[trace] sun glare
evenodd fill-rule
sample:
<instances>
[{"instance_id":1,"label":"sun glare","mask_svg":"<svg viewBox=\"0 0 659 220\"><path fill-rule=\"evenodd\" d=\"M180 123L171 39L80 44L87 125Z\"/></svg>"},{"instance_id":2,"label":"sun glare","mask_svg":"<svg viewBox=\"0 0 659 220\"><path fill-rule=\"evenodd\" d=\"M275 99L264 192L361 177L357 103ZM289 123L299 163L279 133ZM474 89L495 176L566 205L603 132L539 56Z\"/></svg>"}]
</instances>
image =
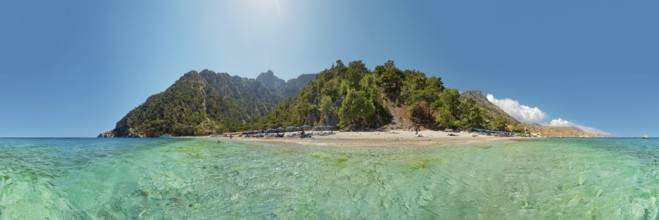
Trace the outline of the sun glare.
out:
<instances>
[{"instance_id":1,"label":"sun glare","mask_svg":"<svg viewBox=\"0 0 659 220\"><path fill-rule=\"evenodd\" d=\"M281 19L281 8L279 0L248 0L247 2L246 0L248 7L249 7L251 12L257 13L263 15L267 15L274 12L274 14L275 12L278 19Z\"/></svg>"}]
</instances>

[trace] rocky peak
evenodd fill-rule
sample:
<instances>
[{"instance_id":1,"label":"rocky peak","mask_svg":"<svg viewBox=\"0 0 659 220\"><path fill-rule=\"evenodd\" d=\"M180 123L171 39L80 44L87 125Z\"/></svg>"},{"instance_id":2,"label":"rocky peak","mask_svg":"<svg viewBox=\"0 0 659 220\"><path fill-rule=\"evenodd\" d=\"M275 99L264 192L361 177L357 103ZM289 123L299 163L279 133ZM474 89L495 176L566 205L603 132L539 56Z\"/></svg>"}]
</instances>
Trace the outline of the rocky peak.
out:
<instances>
[{"instance_id":1,"label":"rocky peak","mask_svg":"<svg viewBox=\"0 0 659 220\"><path fill-rule=\"evenodd\" d=\"M262 73L255 79L258 81L263 85L269 89L273 91L278 89L280 87L286 83L286 81L282 79L281 79L274 75L273 71L269 70L267 71Z\"/></svg>"}]
</instances>

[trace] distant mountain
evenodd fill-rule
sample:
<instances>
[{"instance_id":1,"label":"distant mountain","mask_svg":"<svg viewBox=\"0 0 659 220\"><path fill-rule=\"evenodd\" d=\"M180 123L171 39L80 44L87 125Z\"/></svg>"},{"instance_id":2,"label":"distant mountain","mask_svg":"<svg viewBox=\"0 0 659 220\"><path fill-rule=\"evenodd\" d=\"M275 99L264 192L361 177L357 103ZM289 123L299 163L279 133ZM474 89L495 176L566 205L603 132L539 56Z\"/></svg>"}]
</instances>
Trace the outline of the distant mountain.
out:
<instances>
[{"instance_id":1,"label":"distant mountain","mask_svg":"<svg viewBox=\"0 0 659 220\"><path fill-rule=\"evenodd\" d=\"M262 85L268 88L273 91L277 90L279 88L285 84L286 84L286 81L275 76L273 72L270 70L267 71L262 73L258 76L257 75L256 81L260 82Z\"/></svg>"},{"instance_id":2,"label":"distant mountain","mask_svg":"<svg viewBox=\"0 0 659 220\"><path fill-rule=\"evenodd\" d=\"M294 79L291 79L287 81L276 89L276 93L280 94L287 98L291 98L295 96L299 91L311 81L315 79L318 74L303 74L298 77Z\"/></svg>"},{"instance_id":3,"label":"distant mountain","mask_svg":"<svg viewBox=\"0 0 659 220\"><path fill-rule=\"evenodd\" d=\"M297 94L308 82L316 78L317 74L303 74L294 79L286 81L275 76L271 70L268 71L261 74L255 79L276 93L281 95L286 98L291 98Z\"/></svg>"},{"instance_id":4,"label":"distant mountain","mask_svg":"<svg viewBox=\"0 0 659 220\"><path fill-rule=\"evenodd\" d=\"M283 101L286 96L279 93L273 86L282 81L269 71L259 76L260 80L231 76L226 73L218 73L208 70L204 70L199 73L195 71L188 72L165 91L149 97L143 104L132 110L116 124L115 128L111 131L100 134L99 137L155 137L165 134L171 134L175 136L202 135L233 130L248 128L249 123L269 113L275 106ZM290 84L291 91L298 90L305 85L296 84ZM276 88L280 88L287 83L283 83Z\"/></svg>"},{"instance_id":5,"label":"distant mountain","mask_svg":"<svg viewBox=\"0 0 659 220\"><path fill-rule=\"evenodd\" d=\"M608 135L598 133L588 132L576 127L559 127L547 126L536 124L525 124L524 126L531 132L533 136L546 137L605 137Z\"/></svg>"}]
</instances>

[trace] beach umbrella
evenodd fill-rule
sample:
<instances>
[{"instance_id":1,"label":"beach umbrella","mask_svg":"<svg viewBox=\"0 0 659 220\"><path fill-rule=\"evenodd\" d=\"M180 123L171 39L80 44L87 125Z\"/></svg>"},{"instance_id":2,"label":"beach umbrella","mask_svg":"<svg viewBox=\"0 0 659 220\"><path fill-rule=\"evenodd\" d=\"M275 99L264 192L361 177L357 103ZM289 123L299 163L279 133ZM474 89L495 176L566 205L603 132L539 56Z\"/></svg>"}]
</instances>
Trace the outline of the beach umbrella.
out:
<instances>
[{"instance_id":1,"label":"beach umbrella","mask_svg":"<svg viewBox=\"0 0 659 220\"><path fill-rule=\"evenodd\" d=\"M276 131L274 128L269 128L271 129L267 129L266 132L267 133L272 133Z\"/></svg>"},{"instance_id":2,"label":"beach umbrella","mask_svg":"<svg viewBox=\"0 0 659 220\"><path fill-rule=\"evenodd\" d=\"M322 129L322 126L315 126L311 129L317 131Z\"/></svg>"},{"instance_id":3,"label":"beach umbrella","mask_svg":"<svg viewBox=\"0 0 659 220\"><path fill-rule=\"evenodd\" d=\"M293 131L298 130L297 127L293 126L289 126L285 129L288 131Z\"/></svg>"},{"instance_id":4,"label":"beach umbrella","mask_svg":"<svg viewBox=\"0 0 659 220\"><path fill-rule=\"evenodd\" d=\"M302 130L310 130L312 127L309 125L304 125L300 127Z\"/></svg>"},{"instance_id":5,"label":"beach umbrella","mask_svg":"<svg viewBox=\"0 0 659 220\"><path fill-rule=\"evenodd\" d=\"M278 132L282 132L285 131L285 128L281 127L280 127L276 128L277 133Z\"/></svg>"},{"instance_id":6,"label":"beach umbrella","mask_svg":"<svg viewBox=\"0 0 659 220\"><path fill-rule=\"evenodd\" d=\"M327 130L335 130L335 127L330 125L326 126L325 126Z\"/></svg>"}]
</instances>

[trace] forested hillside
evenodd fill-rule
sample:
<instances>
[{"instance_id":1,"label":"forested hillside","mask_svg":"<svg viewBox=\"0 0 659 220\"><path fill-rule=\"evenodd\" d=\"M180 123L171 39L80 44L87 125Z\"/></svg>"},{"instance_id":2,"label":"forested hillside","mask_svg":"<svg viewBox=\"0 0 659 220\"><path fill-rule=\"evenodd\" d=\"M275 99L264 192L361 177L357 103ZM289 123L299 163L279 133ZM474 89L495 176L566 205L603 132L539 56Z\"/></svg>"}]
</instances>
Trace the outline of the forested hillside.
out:
<instances>
[{"instance_id":1,"label":"forested hillside","mask_svg":"<svg viewBox=\"0 0 659 220\"><path fill-rule=\"evenodd\" d=\"M209 70L205 70L198 73L194 71L188 72L165 91L150 97L142 104L128 113L125 117L120 120L112 131L102 133L99 137L155 137L165 134L171 134L176 136L199 135L246 129L250 128L252 122L270 112L277 105L287 97L257 80L230 75L226 73L216 73ZM269 71L263 74L271 80L281 82L276 89L288 85ZM299 91L303 85L289 85L289 90Z\"/></svg>"},{"instance_id":2,"label":"forested hillside","mask_svg":"<svg viewBox=\"0 0 659 220\"><path fill-rule=\"evenodd\" d=\"M406 109L405 117L411 121L416 126L433 129L454 128L471 128L514 129L516 122L484 108L471 97L463 97L456 89L446 88L439 77L427 77L425 73L413 70L402 70L396 67L393 61L389 61L382 65L376 66L374 70L370 71L362 61L353 61L346 65L340 59L331 67L323 71L294 97L277 106L272 112L259 120L253 127L262 128L292 125L335 125L341 129L352 130L365 130L378 129L395 121L391 109L396 108Z\"/></svg>"}]
</instances>

